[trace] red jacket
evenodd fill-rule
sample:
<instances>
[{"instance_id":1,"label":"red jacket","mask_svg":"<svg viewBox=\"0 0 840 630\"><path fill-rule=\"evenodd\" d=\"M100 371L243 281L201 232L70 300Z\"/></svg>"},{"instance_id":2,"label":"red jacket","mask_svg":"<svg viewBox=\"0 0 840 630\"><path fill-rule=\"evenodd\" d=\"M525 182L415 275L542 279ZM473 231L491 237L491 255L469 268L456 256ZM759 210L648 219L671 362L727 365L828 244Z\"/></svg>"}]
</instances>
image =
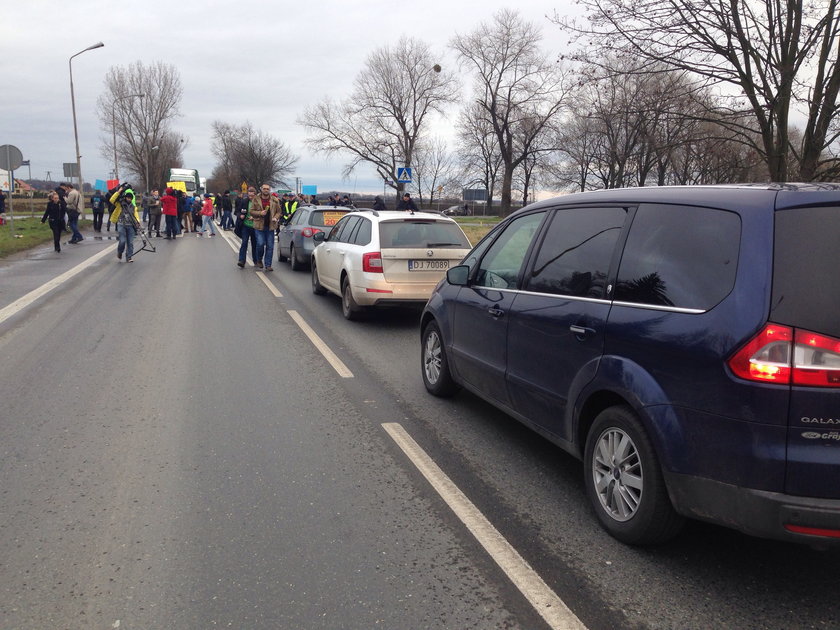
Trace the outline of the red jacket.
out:
<instances>
[{"instance_id":1,"label":"red jacket","mask_svg":"<svg viewBox=\"0 0 840 630\"><path fill-rule=\"evenodd\" d=\"M205 198L203 204L201 212L202 216L214 216L214 204L212 198Z\"/></svg>"},{"instance_id":2,"label":"red jacket","mask_svg":"<svg viewBox=\"0 0 840 630\"><path fill-rule=\"evenodd\" d=\"M161 197L162 211L164 215L173 216L177 216L177 198L174 196L169 194L165 194Z\"/></svg>"}]
</instances>

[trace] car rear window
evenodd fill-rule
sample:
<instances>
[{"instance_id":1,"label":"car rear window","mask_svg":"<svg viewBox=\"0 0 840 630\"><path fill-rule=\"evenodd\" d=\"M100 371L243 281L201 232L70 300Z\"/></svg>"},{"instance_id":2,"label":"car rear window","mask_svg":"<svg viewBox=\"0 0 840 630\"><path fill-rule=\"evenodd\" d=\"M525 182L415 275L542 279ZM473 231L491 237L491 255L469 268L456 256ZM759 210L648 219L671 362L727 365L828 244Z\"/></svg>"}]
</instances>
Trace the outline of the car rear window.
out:
<instances>
[{"instance_id":1,"label":"car rear window","mask_svg":"<svg viewBox=\"0 0 840 630\"><path fill-rule=\"evenodd\" d=\"M775 322L829 335L836 337L840 336L840 293L837 279L839 266L837 253L840 242L840 206L789 209L775 212L775 241L773 271L773 284L770 319Z\"/></svg>"},{"instance_id":2,"label":"car rear window","mask_svg":"<svg viewBox=\"0 0 840 630\"><path fill-rule=\"evenodd\" d=\"M462 231L456 223L448 221L422 220L400 220L383 222L379 224L381 248L452 248L469 249L471 245Z\"/></svg>"},{"instance_id":3,"label":"car rear window","mask_svg":"<svg viewBox=\"0 0 840 630\"><path fill-rule=\"evenodd\" d=\"M737 214L717 209L663 204L644 204L639 206L632 223L621 261L614 296L615 301L699 310L711 309L730 293L734 285L740 248L741 221Z\"/></svg>"},{"instance_id":4,"label":"car rear window","mask_svg":"<svg viewBox=\"0 0 840 630\"><path fill-rule=\"evenodd\" d=\"M316 227L332 227L349 211L333 210L324 211L313 211L310 220L310 225Z\"/></svg>"}]
</instances>

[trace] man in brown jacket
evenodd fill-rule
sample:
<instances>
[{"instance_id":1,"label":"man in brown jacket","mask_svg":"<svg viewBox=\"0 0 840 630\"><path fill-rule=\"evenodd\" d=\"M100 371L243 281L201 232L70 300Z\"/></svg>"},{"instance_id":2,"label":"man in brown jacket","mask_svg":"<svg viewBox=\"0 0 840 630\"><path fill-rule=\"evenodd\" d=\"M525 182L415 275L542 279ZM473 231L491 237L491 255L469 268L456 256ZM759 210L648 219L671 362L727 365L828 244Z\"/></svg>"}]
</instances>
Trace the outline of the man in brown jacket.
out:
<instances>
[{"instance_id":1,"label":"man in brown jacket","mask_svg":"<svg viewBox=\"0 0 840 630\"><path fill-rule=\"evenodd\" d=\"M272 265L276 227L282 214L281 205L278 198L272 195L269 184L261 184L260 193L251 200L249 208L249 216L254 222L254 230L256 238L256 249L257 257L255 264L257 268L263 268L267 271L273 271Z\"/></svg>"}]
</instances>

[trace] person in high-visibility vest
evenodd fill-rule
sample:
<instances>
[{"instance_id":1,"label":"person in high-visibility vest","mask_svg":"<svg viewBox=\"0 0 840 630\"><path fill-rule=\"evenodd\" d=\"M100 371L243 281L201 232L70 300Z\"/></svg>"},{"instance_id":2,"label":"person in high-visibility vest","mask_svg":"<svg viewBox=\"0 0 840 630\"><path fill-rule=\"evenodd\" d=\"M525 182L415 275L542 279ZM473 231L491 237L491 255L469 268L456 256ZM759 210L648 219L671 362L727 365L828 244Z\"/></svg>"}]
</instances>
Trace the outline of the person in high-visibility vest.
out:
<instances>
[{"instance_id":1,"label":"person in high-visibility vest","mask_svg":"<svg viewBox=\"0 0 840 630\"><path fill-rule=\"evenodd\" d=\"M286 192L283 196L284 198L282 203L283 215L283 224L288 225L293 217L298 208L298 200Z\"/></svg>"}]
</instances>

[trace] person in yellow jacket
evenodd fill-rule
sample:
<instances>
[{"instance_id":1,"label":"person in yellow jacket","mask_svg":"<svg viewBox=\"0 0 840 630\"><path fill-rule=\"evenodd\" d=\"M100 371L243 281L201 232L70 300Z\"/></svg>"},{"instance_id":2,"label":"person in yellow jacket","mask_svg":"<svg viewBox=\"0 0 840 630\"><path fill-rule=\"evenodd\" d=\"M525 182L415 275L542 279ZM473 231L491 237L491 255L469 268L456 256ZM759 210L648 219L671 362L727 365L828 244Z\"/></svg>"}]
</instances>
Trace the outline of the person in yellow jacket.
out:
<instances>
[{"instance_id":1,"label":"person in yellow jacket","mask_svg":"<svg viewBox=\"0 0 840 630\"><path fill-rule=\"evenodd\" d=\"M132 258L134 251L133 241L140 223L140 217L136 207L134 191L124 182L111 197L110 202L116 207L110 216L110 221L116 225L119 238L117 253L118 260L122 260L123 251L126 253L126 262L133 262Z\"/></svg>"}]
</instances>

